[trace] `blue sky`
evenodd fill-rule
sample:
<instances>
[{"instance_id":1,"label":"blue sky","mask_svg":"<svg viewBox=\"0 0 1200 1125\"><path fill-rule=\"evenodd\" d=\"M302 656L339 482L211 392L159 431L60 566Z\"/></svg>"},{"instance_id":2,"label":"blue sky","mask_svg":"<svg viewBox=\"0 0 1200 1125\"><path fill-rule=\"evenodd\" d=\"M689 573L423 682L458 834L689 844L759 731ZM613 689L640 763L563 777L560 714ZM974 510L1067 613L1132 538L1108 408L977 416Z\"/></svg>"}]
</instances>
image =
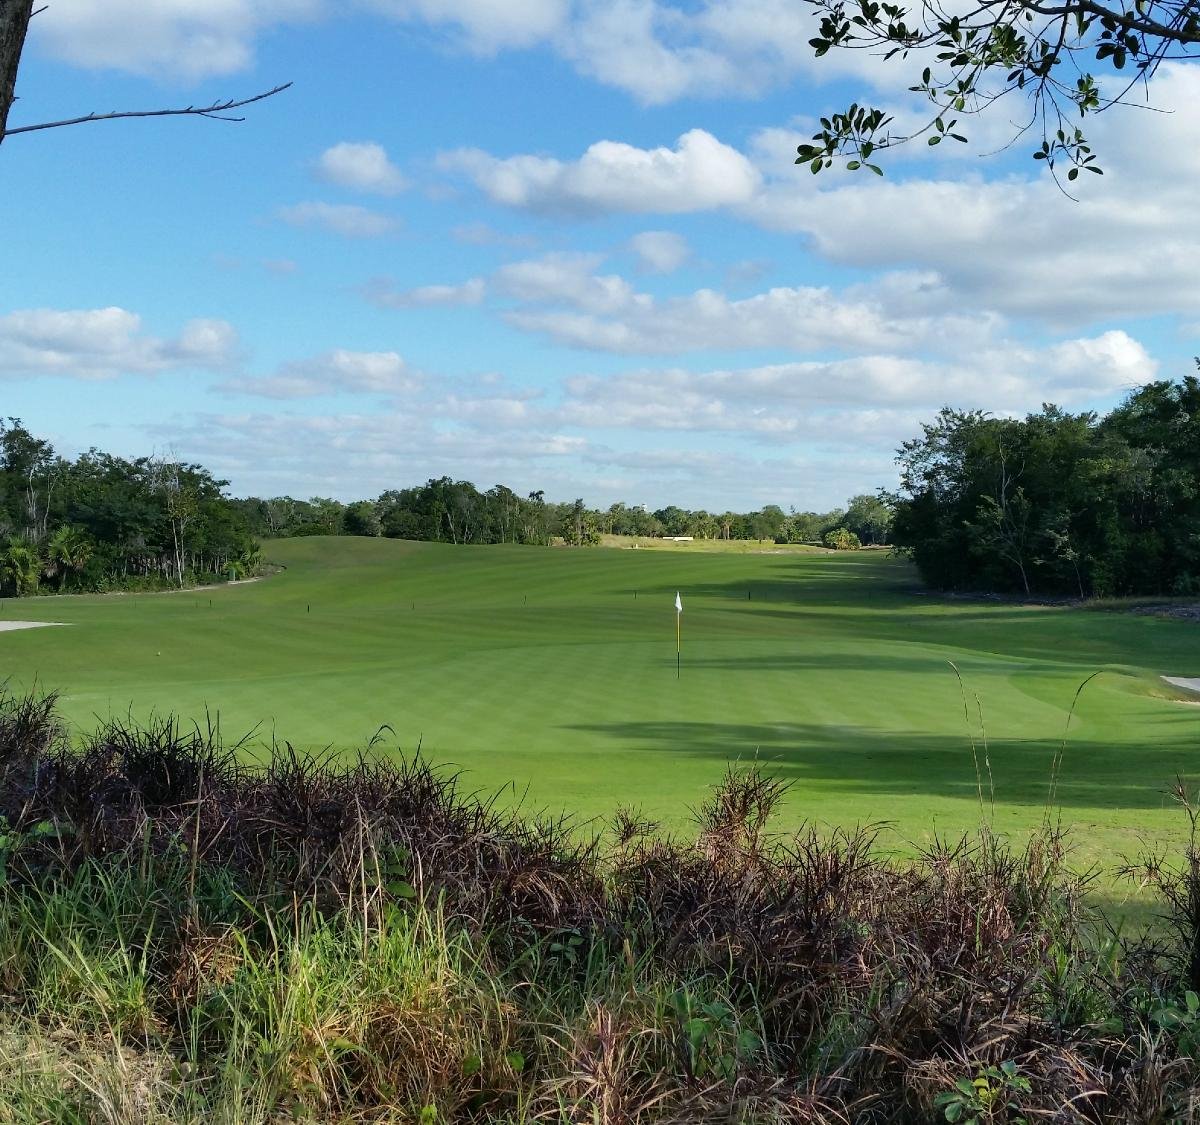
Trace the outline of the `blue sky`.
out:
<instances>
[{"instance_id":1,"label":"blue sky","mask_svg":"<svg viewBox=\"0 0 1200 1125\"><path fill-rule=\"evenodd\" d=\"M973 145L896 152L885 176L812 175L791 160L818 115L865 97L915 121L907 73L869 58L812 60L803 5L793 0L705 0L674 6L652 0L111 0L55 0L34 21L10 126L111 109L201 103L295 82L236 126L192 118L104 123L10 137L0 148L6 248L0 279L0 407L71 454L93 445L128 456L170 449L229 478L234 493L367 496L443 474L571 499L746 509L770 502L819 509L894 482L893 450L944 404L1019 413L1051 400L1072 408L1104 408L1141 382L1191 371L1200 307L1200 231L1192 220L1200 163L1200 72L1186 64L1162 70L1153 90L1155 111L1120 109L1090 127L1107 174L1089 178L1078 203L1065 199L1027 156L1032 138L997 158L978 155L1010 138L1015 105L972 123Z\"/></svg>"}]
</instances>

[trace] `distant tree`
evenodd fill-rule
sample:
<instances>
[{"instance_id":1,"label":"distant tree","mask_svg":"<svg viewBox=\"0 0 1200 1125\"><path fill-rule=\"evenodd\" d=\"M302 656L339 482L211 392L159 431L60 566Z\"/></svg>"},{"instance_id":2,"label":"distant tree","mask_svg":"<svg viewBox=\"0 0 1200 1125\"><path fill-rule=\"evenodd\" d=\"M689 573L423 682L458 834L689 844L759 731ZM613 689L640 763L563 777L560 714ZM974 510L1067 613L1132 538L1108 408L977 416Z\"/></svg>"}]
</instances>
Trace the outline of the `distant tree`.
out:
<instances>
[{"instance_id":1,"label":"distant tree","mask_svg":"<svg viewBox=\"0 0 1200 1125\"><path fill-rule=\"evenodd\" d=\"M16 417L0 421L0 472L8 483L10 494L9 514L18 520L21 533L34 543L40 542L47 533L52 498L61 467L50 443L31 434Z\"/></svg>"},{"instance_id":2,"label":"distant tree","mask_svg":"<svg viewBox=\"0 0 1200 1125\"><path fill-rule=\"evenodd\" d=\"M584 542L584 522L586 511L586 507L582 498L577 498L571 506L571 525L573 536L572 540L575 546L582 546Z\"/></svg>"},{"instance_id":3,"label":"distant tree","mask_svg":"<svg viewBox=\"0 0 1200 1125\"><path fill-rule=\"evenodd\" d=\"M671 536L688 534L689 513L676 505L670 505L654 512L654 517L662 526L663 534Z\"/></svg>"},{"instance_id":4,"label":"distant tree","mask_svg":"<svg viewBox=\"0 0 1200 1125\"><path fill-rule=\"evenodd\" d=\"M896 498L892 540L912 556L925 579L933 585L1031 593L1114 594L1194 594L1200 591L1200 380L1191 375L1177 382L1156 382L1134 391L1104 419L1089 413L1071 414L1049 405L1023 419L994 419L982 413L945 410L900 450L901 486Z\"/></svg>"},{"instance_id":5,"label":"distant tree","mask_svg":"<svg viewBox=\"0 0 1200 1125\"><path fill-rule=\"evenodd\" d=\"M94 541L88 533L76 527L61 526L52 533L45 544L45 563L44 572L49 579L57 579L59 590L64 588L69 577L82 575L95 549Z\"/></svg>"},{"instance_id":6,"label":"distant tree","mask_svg":"<svg viewBox=\"0 0 1200 1125\"><path fill-rule=\"evenodd\" d=\"M843 526L825 533L824 540L825 545L835 550L858 550L861 544L857 535Z\"/></svg>"},{"instance_id":7,"label":"distant tree","mask_svg":"<svg viewBox=\"0 0 1200 1125\"><path fill-rule=\"evenodd\" d=\"M843 519L845 526L856 534L864 544L886 544L892 520L892 509L882 497L863 494L850 499Z\"/></svg>"},{"instance_id":8,"label":"distant tree","mask_svg":"<svg viewBox=\"0 0 1200 1125\"><path fill-rule=\"evenodd\" d=\"M343 514L343 530L346 535L375 537L382 535L382 523L378 507L373 501L364 500L351 503L345 507Z\"/></svg>"},{"instance_id":9,"label":"distant tree","mask_svg":"<svg viewBox=\"0 0 1200 1125\"><path fill-rule=\"evenodd\" d=\"M41 568L38 552L30 542L15 536L0 550L0 584L10 593L18 597L26 596L36 592Z\"/></svg>"},{"instance_id":10,"label":"distant tree","mask_svg":"<svg viewBox=\"0 0 1200 1125\"><path fill-rule=\"evenodd\" d=\"M529 493L522 507L524 534L525 543L544 544L549 542L545 496L543 491L538 490Z\"/></svg>"}]
</instances>

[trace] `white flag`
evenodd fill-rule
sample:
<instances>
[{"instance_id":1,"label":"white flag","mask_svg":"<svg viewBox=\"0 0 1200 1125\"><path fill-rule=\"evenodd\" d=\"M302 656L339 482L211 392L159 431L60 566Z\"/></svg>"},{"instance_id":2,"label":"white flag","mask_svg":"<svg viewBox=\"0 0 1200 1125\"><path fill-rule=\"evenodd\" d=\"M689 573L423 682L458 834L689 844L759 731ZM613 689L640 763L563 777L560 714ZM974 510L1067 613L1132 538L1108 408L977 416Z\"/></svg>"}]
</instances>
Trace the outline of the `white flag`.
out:
<instances>
[{"instance_id":1,"label":"white flag","mask_svg":"<svg viewBox=\"0 0 1200 1125\"><path fill-rule=\"evenodd\" d=\"M675 599L675 608L678 614L682 612L682 604L680 595L678 591L677 591Z\"/></svg>"}]
</instances>

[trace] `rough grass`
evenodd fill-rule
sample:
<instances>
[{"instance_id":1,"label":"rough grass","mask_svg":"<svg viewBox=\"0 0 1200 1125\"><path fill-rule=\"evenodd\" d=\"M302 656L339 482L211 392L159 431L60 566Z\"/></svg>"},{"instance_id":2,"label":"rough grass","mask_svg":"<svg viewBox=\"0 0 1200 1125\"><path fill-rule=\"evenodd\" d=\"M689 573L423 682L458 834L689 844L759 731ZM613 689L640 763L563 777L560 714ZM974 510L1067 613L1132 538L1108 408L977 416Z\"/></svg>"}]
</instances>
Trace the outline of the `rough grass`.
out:
<instances>
[{"instance_id":1,"label":"rough grass","mask_svg":"<svg viewBox=\"0 0 1200 1125\"><path fill-rule=\"evenodd\" d=\"M255 769L212 729L173 722L101 724L81 744L68 739L49 698L0 695L0 996L0 1122L607 1122L897 1122L959 1121L1162 1122L1192 1119L1200 1102L1200 868L1194 820L1186 853L1131 862L1124 874L1154 886L1167 919L1155 939L1123 937L1082 906L1089 877L1072 871L1062 830L1051 820L1019 846L988 829L923 845L913 860L888 859L869 830L774 829L788 783L761 770L731 771L697 810L689 834L670 836L635 811L620 812L596 839L478 798L419 758L318 759L281 744Z\"/></svg>"},{"instance_id":2,"label":"rough grass","mask_svg":"<svg viewBox=\"0 0 1200 1125\"><path fill-rule=\"evenodd\" d=\"M266 553L288 570L255 584L195 593L11 600L0 603L0 614L70 622L70 627L0 634L6 668L61 693L60 712L84 731L100 716L173 712L201 722L217 712L227 729L288 737L304 751L351 746L382 725L387 748L404 755L420 745L431 759L465 771L472 786L496 791L513 781L506 802L528 791L528 805L600 818L630 801L678 831L733 760L758 761L793 784L793 797L779 813L781 826L889 822L883 842L898 847L972 829L980 813L967 733L987 734L995 780L996 826L1015 835L1037 830L1044 813L1050 770L1077 686L1097 668L1072 717L1058 792L1060 810L1083 857L1107 864L1145 839L1182 838L1165 791L1174 775L1194 770L1197 709L1150 696L1161 674L1200 675L1195 621L939 598L920 593L906 564L881 552L753 554L485 547L338 538L270 543ZM675 680L674 593L684 595L683 676ZM968 724L950 660L960 669L969 694Z\"/></svg>"}]
</instances>

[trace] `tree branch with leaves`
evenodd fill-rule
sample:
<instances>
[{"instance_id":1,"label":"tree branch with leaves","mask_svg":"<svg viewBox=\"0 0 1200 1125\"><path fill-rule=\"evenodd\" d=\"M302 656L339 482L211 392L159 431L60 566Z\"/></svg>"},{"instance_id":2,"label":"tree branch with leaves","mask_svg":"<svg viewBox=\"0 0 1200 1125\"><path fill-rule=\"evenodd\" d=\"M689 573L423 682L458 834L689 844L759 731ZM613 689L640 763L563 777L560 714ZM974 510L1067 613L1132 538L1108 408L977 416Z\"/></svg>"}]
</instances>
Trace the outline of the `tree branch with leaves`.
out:
<instances>
[{"instance_id":1,"label":"tree branch with leaves","mask_svg":"<svg viewBox=\"0 0 1200 1125\"><path fill-rule=\"evenodd\" d=\"M874 0L806 0L820 16L819 31L809 42L818 58L834 51L869 51L914 67L909 91L923 96L930 106L925 124L912 132L896 133L894 116L877 107L857 104L823 119L810 142L798 146L797 162L818 173L841 161L851 172L864 168L881 175L880 152L924 137L927 146L968 141L966 121L1003 100L1024 100L1026 112L1016 120L1014 141L1032 129L1041 136L1032 158L1045 162L1057 180L1064 169L1069 183L1083 172L1102 173L1079 122L1085 117L1128 103L1135 86L1147 87L1163 61L1194 59L1200 49L1200 0L1064 0L1059 4L1034 0L976 0L952 11L938 0L896 4Z\"/></svg>"}]
</instances>

